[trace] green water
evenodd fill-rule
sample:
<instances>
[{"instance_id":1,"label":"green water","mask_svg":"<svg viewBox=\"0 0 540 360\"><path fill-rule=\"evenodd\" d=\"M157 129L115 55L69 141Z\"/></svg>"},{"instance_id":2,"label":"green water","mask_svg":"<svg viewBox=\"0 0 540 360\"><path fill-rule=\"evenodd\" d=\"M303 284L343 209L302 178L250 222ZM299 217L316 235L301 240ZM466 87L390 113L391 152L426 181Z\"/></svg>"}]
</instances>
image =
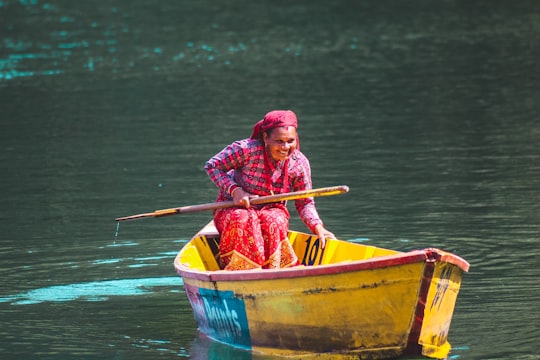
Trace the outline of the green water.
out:
<instances>
[{"instance_id":1,"label":"green water","mask_svg":"<svg viewBox=\"0 0 540 360\"><path fill-rule=\"evenodd\" d=\"M471 271L464 277L449 336L453 348L451 359L540 359L538 347L539 330L540 148L540 99L540 4L533 1L298 1L80 1L0 0L0 277L0 354L2 359L145 359L189 357L196 359L263 359L198 337L195 321L171 261L188 238L211 218L209 212L122 223L115 240L115 218L164 208L212 202L217 191L202 169L205 161L228 143L250 135L252 125L271 109L288 109L297 112L302 151L311 159L314 187L348 184L351 193L316 200L326 226L342 239L362 238L369 244L401 250L437 247L459 254L471 263ZM291 226L306 230L295 216Z\"/></svg>"}]
</instances>

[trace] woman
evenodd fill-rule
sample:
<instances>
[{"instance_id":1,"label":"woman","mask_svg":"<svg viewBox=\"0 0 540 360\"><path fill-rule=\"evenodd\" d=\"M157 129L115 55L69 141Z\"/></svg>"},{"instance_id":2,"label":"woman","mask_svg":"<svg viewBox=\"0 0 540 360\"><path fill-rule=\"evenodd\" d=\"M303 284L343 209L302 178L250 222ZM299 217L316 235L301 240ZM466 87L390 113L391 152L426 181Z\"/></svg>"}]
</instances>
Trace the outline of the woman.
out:
<instances>
[{"instance_id":1,"label":"woman","mask_svg":"<svg viewBox=\"0 0 540 360\"><path fill-rule=\"evenodd\" d=\"M249 200L253 197L311 189L312 185L309 161L300 151L296 115L291 110L276 110L268 113L255 125L250 138L234 142L210 159L205 166L208 175L220 190L217 201L234 201L235 207L216 210L214 214L214 223L221 236L220 243L220 256L222 268L229 270L288 267L298 265L298 260L287 237L290 216L285 203L276 203L260 205L251 205ZM333 234L325 229L316 209L313 198L295 200L296 209L301 219L312 232L318 236L323 247L327 238L335 238Z\"/></svg>"}]
</instances>

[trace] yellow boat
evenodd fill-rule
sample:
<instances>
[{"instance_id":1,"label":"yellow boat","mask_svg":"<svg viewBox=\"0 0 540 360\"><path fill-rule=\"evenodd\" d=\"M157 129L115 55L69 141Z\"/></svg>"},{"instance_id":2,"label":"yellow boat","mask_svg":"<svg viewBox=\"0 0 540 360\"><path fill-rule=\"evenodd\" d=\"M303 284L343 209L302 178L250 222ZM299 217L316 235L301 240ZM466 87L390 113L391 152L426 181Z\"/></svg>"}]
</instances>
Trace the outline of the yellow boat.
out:
<instances>
[{"instance_id":1,"label":"yellow boat","mask_svg":"<svg viewBox=\"0 0 540 360\"><path fill-rule=\"evenodd\" d=\"M447 339L463 273L469 270L469 264L463 259L453 254L434 248L402 252L339 240L329 240L323 249L316 236L289 230L289 239L303 265L292 268L269 270L224 271L219 268L219 234L211 221L181 249L174 262L176 271L183 279L185 291L192 307L199 330L211 339L245 349L272 355L295 358L340 359L387 359L405 355L421 355L433 358L447 358L451 347Z\"/></svg>"}]
</instances>

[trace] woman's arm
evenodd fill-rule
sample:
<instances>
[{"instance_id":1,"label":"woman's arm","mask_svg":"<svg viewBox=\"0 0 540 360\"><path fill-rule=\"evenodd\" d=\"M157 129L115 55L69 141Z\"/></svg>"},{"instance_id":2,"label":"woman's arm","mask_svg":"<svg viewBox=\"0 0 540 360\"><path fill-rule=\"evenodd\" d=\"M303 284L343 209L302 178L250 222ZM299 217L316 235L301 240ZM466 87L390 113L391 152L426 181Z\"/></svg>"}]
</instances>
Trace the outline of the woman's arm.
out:
<instances>
[{"instance_id":1,"label":"woman's arm","mask_svg":"<svg viewBox=\"0 0 540 360\"><path fill-rule=\"evenodd\" d=\"M232 196L232 192L239 187L233 180L229 173L232 170L241 167L244 161L244 149L242 141L236 141L226 147L207 161L204 168L210 178L222 192L226 193Z\"/></svg>"}]
</instances>

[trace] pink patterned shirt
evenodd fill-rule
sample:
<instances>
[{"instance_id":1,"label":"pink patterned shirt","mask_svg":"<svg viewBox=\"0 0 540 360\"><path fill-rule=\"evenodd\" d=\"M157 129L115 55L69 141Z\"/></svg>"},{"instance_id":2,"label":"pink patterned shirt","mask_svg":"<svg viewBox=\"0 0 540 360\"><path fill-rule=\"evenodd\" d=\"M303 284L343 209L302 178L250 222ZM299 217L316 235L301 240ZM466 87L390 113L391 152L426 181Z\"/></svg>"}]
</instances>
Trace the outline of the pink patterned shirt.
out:
<instances>
[{"instance_id":1,"label":"pink patterned shirt","mask_svg":"<svg viewBox=\"0 0 540 360\"><path fill-rule=\"evenodd\" d=\"M298 150L294 151L289 158L288 165L288 189L283 189L284 184L282 172L285 161L277 162L270 158L271 165L274 169L271 175L271 185L274 189L269 189L267 171L265 167L265 148L262 140L244 139L232 143L210 159L205 165L206 172L220 190L217 201L232 200L231 191L239 186L249 193L262 196L270 195L272 190L276 193L307 190L312 188L310 163L305 155ZM312 232L315 226L322 223L315 206L313 198L295 200L295 207L301 219Z\"/></svg>"}]
</instances>

